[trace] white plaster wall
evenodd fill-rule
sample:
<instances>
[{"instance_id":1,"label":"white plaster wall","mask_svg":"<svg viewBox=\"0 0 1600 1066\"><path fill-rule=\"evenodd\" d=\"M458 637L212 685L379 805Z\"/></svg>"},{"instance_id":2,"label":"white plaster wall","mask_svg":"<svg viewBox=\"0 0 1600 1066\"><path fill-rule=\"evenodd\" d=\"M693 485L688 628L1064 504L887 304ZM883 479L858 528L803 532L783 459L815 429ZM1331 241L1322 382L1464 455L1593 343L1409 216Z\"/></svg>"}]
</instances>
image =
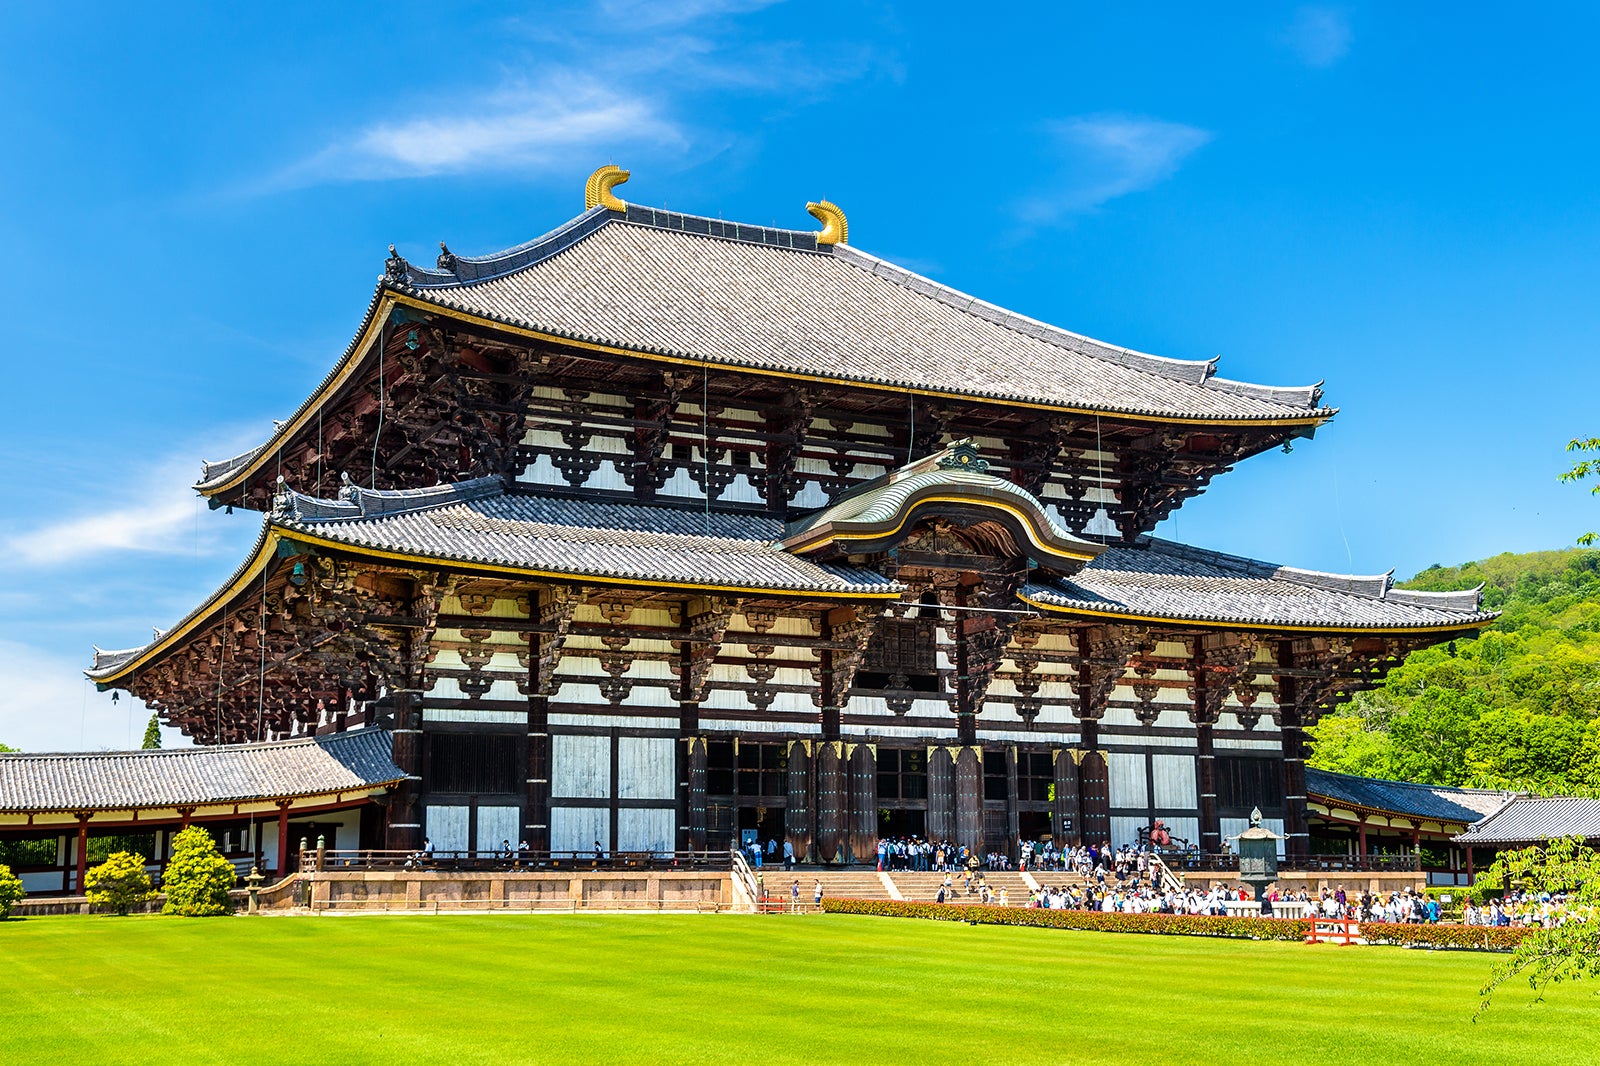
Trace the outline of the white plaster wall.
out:
<instances>
[{"instance_id":1,"label":"white plaster wall","mask_svg":"<svg viewBox=\"0 0 1600 1066\"><path fill-rule=\"evenodd\" d=\"M1155 754L1151 756L1155 806L1161 808L1196 809L1198 805L1195 756L1180 754Z\"/></svg>"},{"instance_id":2,"label":"white plaster wall","mask_svg":"<svg viewBox=\"0 0 1600 1066\"><path fill-rule=\"evenodd\" d=\"M427 805L425 815L425 835L437 851L464 851L470 849L469 830L469 808L465 805Z\"/></svg>"},{"instance_id":3,"label":"white plaster wall","mask_svg":"<svg viewBox=\"0 0 1600 1066\"><path fill-rule=\"evenodd\" d=\"M476 848L481 851L491 851L499 848L504 841L509 841L514 846L519 845L521 832L521 807L500 805L490 806L480 805L478 809L477 841Z\"/></svg>"},{"instance_id":4,"label":"white plaster wall","mask_svg":"<svg viewBox=\"0 0 1600 1066\"><path fill-rule=\"evenodd\" d=\"M671 809L633 809L625 808L618 811L618 847L620 851L646 851L658 853L671 852L675 845L675 811Z\"/></svg>"},{"instance_id":5,"label":"white plaster wall","mask_svg":"<svg viewBox=\"0 0 1600 1066\"><path fill-rule=\"evenodd\" d=\"M553 806L550 813L551 850L558 852L574 852L592 855L594 842L598 840L609 852L609 811L602 808L585 808Z\"/></svg>"},{"instance_id":6,"label":"white plaster wall","mask_svg":"<svg viewBox=\"0 0 1600 1066\"><path fill-rule=\"evenodd\" d=\"M522 711L499 711L425 707L423 711L423 722L488 723L492 724L523 725L527 723L527 713Z\"/></svg>"},{"instance_id":7,"label":"white plaster wall","mask_svg":"<svg viewBox=\"0 0 1600 1066\"><path fill-rule=\"evenodd\" d=\"M670 738L642 737L620 737L618 744L618 770L617 797L627 799L675 799L675 741Z\"/></svg>"},{"instance_id":8,"label":"white plaster wall","mask_svg":"<svg viewBox=\"0 0 1600 1066\"><path fill-rule=\"evenodd\" d=\"M1144 754L1138 753L1111 752L1107 755L1110 803L1112 807L1125 807L1146 808L1148 804L1148 795Z\"/></svg>"},{"instance_id":9,"label":"white plaster wall","mask_svg":"<svg viewBox=\"0 0 1600 1066\"><path fill-rule=\"evenodd\" d=\"M552 795L560 797L587 798L608 798L611 794L610 765L610 738L605 736L577 736L556 734L552 738Z\"/></svg>"},{"instance_id":10,"label":"white plaster wall","mask_svg":"<svg viewBox=\"0 0 1600 1066\"><path fill-rule=\"evenodd\" d=\"M1110 818L1111 834L1111 842L1114 847L1137 843L1139 830L1148 824L1147 820L1139 817L1113 816Z\"/></svg>"}]
</instances>

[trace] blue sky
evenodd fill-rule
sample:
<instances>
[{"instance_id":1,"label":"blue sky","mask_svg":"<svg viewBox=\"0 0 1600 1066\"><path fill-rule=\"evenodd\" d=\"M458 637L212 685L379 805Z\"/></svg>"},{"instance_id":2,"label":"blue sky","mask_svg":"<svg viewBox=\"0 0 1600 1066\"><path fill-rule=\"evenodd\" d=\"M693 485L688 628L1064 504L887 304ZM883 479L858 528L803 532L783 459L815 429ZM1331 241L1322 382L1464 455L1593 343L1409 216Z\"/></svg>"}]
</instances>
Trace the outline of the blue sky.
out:
<instances>
[{"instance_id":1,"label":"blue sky","mask_svg":"<svg viewBox=\"0 0 1600 1066\"><path fill-rule=\"evenodd\" d=\"M180 617L234 568L256 532L257 515L209 513L188 490L199 463L255 444L305 397L353 335L390 242L426 262L441 238L466 255L517 244L579 213L586 174L605 161L630 167L634 202L807 229L806 200L829 197L849 212L852 244L1018 310L1118 344L1185 358L1220 355L1225 376L1288 385L1323 379L1341 415L1313 441L1248 461L1162 527L1168 537L1296 565L1377 573L1561 545L1600 523L1600 501L1556 481L1569 437L1600 432L1591 389L1600 324L1596 11L1579 5L1454 5L1447 17L1405 5L1140 5L1136 16L1100 4L1005 7L626 1L588 5L435 4L218 6L8 5L0 13L0 238L10 260L1 292L9 372L0 461L0 741L39 750L136 744L146 713L90 691L79 675L91 645L129 647Z\"/></svg>"}]
</instances>

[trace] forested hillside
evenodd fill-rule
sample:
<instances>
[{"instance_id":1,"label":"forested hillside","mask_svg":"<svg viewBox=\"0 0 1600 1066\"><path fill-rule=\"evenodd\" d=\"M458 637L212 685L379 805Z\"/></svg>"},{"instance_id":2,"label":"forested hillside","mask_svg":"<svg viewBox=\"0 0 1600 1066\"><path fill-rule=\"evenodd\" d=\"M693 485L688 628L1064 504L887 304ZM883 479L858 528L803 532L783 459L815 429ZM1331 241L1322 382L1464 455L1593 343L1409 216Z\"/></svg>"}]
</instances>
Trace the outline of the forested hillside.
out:
<instances>
[{"instance_id":1,"label":"forested hillside","mask_svg":"<svg viewBox=\"0 0 1600 1066\"><path fill-rule=\"evenodd\" d=\"M1600 794L1600 551L1577 549L1516 555L1509 553L1458 567L1430 567L1400 588L1449 591L1485 584L1484 605L1504 613L1481 637L1414 653L1375 691L1364 693L1316 727L1312 766L1354 774L1446 785Z\"/></svg>"}]
</instances>

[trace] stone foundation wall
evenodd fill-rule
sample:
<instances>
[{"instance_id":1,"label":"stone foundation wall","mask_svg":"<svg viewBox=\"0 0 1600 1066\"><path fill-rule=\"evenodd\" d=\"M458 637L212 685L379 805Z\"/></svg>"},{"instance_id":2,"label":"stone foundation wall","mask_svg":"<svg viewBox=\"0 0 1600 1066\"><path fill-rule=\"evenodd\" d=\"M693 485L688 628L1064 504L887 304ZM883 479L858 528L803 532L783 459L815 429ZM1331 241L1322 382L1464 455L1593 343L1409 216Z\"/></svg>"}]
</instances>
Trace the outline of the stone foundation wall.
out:
<instances>
[{"instance_id":1,"label":"stone foundation wall","mask_svg":"<svg viewBox=\"0 0 1600 1066\"><path fill-rule=\"evenodd\" d=\"M553 873L402 871L329 871L303 875L300 897L274 900L272 910L307 905L306 890L312 910L427 910L431 911L554 910L684 911L728 909L734 902L729 874L713 872L650 872L602 871Z\"/></svg>"}]
</instances>

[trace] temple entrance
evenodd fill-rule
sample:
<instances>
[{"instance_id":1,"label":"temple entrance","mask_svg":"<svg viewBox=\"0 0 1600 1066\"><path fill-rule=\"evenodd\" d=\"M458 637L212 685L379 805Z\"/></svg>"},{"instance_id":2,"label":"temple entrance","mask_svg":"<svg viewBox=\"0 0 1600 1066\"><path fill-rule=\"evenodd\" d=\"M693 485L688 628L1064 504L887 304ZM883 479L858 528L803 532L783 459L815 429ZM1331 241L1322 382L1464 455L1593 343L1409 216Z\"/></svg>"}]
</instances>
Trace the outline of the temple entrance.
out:
<instances>
[{"instance_id":1,"label":"temple entrance","mask_svg":"<svg viewBox=\"0 0 1600 1066\"><path fill-rule=\"evenodd\" d=\"M1037 843L1044 839L1052 837L1053 830L1050 814L1045 811L1018 811L1019 836L1022 841Z\"/></svg>"},{"instance_id":2,"label":"temple entrance","mask_svg":"<svg viewBox=\"0 0 1600 1066\"><path fill-rule=\"evenodd\" d=\"M878 834L879 838L908 838L913 837L926 839L926 811L922 809L887 809L880 809Z\"/></svg>"},{"instance_id":3,"label":"temple entrance","mask_svg":"<svg viewBox=\"0 0 1600 1066\"><path fill-rule=\"evenodd\" d=\"M739 806L738 811L738 845L747 849L750 839L758 841L761 847L764 865L781 865L784 836L784 808L780 806L767 807ZM769 852L768 848L769 841L777 846Z\"/></svg>"}]
</instances>

